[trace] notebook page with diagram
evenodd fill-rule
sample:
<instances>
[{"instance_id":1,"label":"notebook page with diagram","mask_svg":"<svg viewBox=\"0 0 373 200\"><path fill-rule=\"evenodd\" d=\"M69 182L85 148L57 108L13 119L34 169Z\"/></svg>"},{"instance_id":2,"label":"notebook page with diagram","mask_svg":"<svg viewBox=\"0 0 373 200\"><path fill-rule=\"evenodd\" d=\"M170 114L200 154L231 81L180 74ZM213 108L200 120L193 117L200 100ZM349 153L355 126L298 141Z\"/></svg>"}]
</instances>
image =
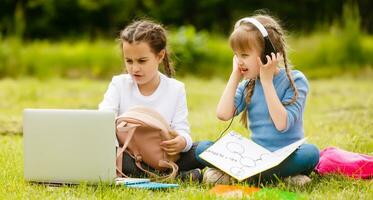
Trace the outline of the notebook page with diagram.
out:
<instances>
[{"instance_id":1,"label":"notebook page with diagram","mask_svg":"<svg viewBox=\"0 0 373 200\"><path fill-rule=\"evenodd\" d=\"M214 166L240 181L276 166L279 164L294 152L299 146L305 142L305 138L295 142L278 150L271 152L263 147L235 132L231 131L220 139L210 147L203 152L200 157Z\"/></svg>"}]
</instances>

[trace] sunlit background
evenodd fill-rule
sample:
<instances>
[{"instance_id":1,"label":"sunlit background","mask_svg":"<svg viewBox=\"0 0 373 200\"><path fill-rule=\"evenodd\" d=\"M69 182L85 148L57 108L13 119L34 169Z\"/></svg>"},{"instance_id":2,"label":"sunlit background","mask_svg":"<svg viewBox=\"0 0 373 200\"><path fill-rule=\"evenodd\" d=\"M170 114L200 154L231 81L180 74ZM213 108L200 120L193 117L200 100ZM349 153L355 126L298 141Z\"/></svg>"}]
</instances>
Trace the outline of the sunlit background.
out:
<instances>
[{"instance_id":1,"label":"sunlit background","mask_svg":"<svg viewBox=\"0 0 373 200\"><path fill-rule=\"evenodd\" d=\"M117 38L120 31L133 20L147 18L163 24L168 29L168 44L177 79L185 83L192 137L195 141L202 140L215 140L229 123L217 120L215 113L216 106L231 71L233 54L228 45L228 37L236 20L252 15L260 10L277 17L288 31L289 55L293 68L302 71L310 81L310 91L304 116L304 129L308 142L316 144L321 150L332 145L350 151L373 155L373 21L373 0L285 0L71 0L0 0L0 199L161 199L216 199L209 192L209 186L183 183L180 189L169 191L142 191L106 186L93 187L85 185L55 188L29 184L23 180L23 147L22 114L24 108L47 108L96 109L103 97L112 76L123 72L124 67ZM293 192L306 199L373 199L373 180L355 180L340 176L321 177L312 173L312 184L303 188L291 187L281 184L266 186L285 191ZM230 128L246 136L251 134L235 120ZM266 199L277 199L269 194Z\"/></svg>"},{"instance_id":2,"label":"sunlit background","mask_svg":"<svg viewBox=\"0 0 373 200\"><path fill-rule=\"evenodd\" d=\"M232 53L228 46L227 39L235 21L242 17L249 16L259 10L263 10L279 19L288 31L288 39L290 46L290 57L294 68L301 69L311 78L323 78L348 73L356 74L360 71L371 71L373 60L373 14L369 11L373 6L372 0L351 1L333 0L328 1L316 0L283 1L271 0L232 1L216 0L178 0L104 0L100 1L90 0L2 0L0 8L0 77L15 77L31 76L46 78L58 76L69 78L87 77L92 78L108 78L121 71L123 66L119 47L116 39L120 30L135 19L148 18L164 24L169 32L169 48L172 53L172 59L179 76L190 74L204 77L219 76L224 78L228 76Z\"/></svg>"}]
</instances>

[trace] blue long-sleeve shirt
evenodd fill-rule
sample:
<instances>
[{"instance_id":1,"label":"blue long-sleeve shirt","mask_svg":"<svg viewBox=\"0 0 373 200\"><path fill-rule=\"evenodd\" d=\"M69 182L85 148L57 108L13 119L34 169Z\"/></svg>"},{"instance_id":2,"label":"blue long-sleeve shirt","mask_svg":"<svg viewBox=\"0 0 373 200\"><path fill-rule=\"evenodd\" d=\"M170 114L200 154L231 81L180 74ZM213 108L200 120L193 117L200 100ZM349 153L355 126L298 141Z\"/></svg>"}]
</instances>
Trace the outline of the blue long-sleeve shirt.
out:
<instances>
[{"instance_id":1,"label":"blue long-sleeve shirt","mask_svg":"<svg viewBox=\"0 0 373 200\"><path fill-rule=\"evenodd\" d=\"M253 94L251 98L251 102L247 108L248 116L248 126L253 134L251 136L253 141L267 149L273 151L290 144L304 137L303 116L307 94L309 89L308 81L302 72L296 70L292 70L291 73L298 91L298 96L295 102L285 107L287 114L287 125L285 129L281 131L277 130L270 116L263 89L260 80L256 80ZM286 75L285 69L281 67L279 74L273 77L273 82L277 95L281 102L287 102L291 100L294 94L294 92ZM237 109L236 113L237 115L242 112L246 104L243 96L244 88L248 80L244 80L239 85L236 91L235 100L235 105Z\"/></svg>"}]
</instances>

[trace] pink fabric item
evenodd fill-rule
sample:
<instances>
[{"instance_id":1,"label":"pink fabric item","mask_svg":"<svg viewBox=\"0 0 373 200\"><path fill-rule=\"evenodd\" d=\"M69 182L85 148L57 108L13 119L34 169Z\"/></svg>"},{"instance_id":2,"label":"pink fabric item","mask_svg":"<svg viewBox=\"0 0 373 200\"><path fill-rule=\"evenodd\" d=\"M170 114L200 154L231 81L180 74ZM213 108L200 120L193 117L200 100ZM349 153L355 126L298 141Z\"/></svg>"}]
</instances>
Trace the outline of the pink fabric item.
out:
<instances>
[{"instance_id":1,"label":"pink fabric item","mask_svg":"<svg viewBox=\"0 0 373 200\"><path fill-rule=\"evenodd\" d=\"M321 175L329 174L332 173L336 174L340 174L355 178L360 178L364 179L373 178L373 156L369 156L367 155L350 152L337 148L333 147L329 147L320 152L320 159L318 164L315 170Z\"/></svg>"}]
</instances>

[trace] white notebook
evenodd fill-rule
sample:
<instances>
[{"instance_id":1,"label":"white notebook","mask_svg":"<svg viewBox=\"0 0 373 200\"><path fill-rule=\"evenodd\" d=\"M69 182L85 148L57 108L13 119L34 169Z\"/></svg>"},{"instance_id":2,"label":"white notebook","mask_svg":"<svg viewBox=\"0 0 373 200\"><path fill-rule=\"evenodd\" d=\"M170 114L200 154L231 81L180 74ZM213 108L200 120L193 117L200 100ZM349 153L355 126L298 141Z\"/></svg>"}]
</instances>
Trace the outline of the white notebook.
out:
<instances>
[{"instance_id":1,"label":"white notebook","mask_svg":"<svg viewBox=\"0 0 373 200\"><path fill-rule=\"evenodd\" d=\"M295 151L300 145L304 143L306 139L302 139L280 149L273 152L270 151L252 141L233 131L232 131L220 139L214 144L203 152L200 157L226 173L240 181L250 177L278 165Z\"/></svg>"}]
</instances>

